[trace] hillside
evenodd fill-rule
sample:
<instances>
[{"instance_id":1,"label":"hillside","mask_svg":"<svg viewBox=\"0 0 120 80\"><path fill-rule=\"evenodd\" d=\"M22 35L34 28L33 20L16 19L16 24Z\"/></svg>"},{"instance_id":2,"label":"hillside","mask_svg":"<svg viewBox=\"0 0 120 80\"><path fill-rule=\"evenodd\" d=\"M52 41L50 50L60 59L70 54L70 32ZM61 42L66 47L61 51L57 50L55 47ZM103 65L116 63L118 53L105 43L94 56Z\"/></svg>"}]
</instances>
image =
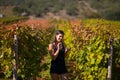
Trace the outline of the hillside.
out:
<instances>
[{"instance_id":1,"label":"hillside","mask_svg":"<svg viewBox=\"0 0 120 80\"><path fill-rule=\"evenodd\" d=\"M120 20L120 9L119 11L120 4L120 0L110 0L112 1L106 0L26 0L28 1L24 0L0 0L0 13L5 15L7 16L11 16L18 15L16 16L24 15L28 15L26 16L33 15L36 17L51 18L65 18L69 19L74 18L97 18L99 17L112 20ZM8 9L5 7L9 7L10 6L13 8Z\"/></svg>"}]
</instances>

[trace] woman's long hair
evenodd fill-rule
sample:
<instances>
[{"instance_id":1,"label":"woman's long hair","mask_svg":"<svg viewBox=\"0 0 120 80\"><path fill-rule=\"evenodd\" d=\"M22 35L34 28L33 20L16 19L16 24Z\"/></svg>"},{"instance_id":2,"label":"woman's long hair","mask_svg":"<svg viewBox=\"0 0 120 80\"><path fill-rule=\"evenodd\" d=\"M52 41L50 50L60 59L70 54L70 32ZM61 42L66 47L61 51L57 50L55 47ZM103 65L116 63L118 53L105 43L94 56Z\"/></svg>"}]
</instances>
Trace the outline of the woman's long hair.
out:
<instances>
[{"instance_id":1,"label":"woman's long hair","mask_svg":"<svg viewBox=\"0 0 120 80\"><path fill-rule=\"evenodd\" d=\"M64 36L64 32L61 30L57 30L52 42L52 43L56 43L57 42L56 35L61 34Z\"/></svg>"}]
</instances>

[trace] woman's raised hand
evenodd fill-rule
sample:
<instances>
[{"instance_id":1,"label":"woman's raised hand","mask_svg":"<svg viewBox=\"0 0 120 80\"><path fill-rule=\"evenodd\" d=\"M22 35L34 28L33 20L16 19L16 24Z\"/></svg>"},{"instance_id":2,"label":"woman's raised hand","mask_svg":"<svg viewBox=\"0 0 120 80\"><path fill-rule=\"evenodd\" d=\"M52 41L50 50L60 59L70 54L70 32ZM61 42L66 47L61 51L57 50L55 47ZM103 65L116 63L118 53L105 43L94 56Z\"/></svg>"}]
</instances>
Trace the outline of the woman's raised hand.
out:
<instances>
[{"instance_id":1,"label":"woman's raised hand","mask_svg":"<svg viewBox=\"0 0 120 80\"><path fill-rule=\"evenodd\" d=\"M61 42L57 44L57 49L61 50L62 48L63 47Z\"/></svg>"},{"instance_id":2,"label":"woman's raised hand","mask_svg":"<svg viewBox=\"0 0 120 80\"><path fill-rule=\"evenodd\" d=\"M69 47L65 49L65 53L69 52L71 49L70 47Z\"/></svg>"}]
</instances>

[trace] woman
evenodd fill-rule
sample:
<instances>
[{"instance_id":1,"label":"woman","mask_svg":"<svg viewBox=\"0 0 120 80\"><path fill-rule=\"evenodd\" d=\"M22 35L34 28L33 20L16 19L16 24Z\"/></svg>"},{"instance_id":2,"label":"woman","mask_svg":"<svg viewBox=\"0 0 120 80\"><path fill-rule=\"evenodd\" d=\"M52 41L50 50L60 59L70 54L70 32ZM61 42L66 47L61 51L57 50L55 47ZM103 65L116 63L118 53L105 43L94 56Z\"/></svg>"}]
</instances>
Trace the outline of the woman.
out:
<instances>
[{"instance_id":1,"label":"woman","mask_svg":"<svg viewBox=\"0 0 120 80\"><path fill-rule=\"evenodd\" d=\"M50 72L52 80L59 80L59 76L61 79L62 80L67 80L67 73L66 75L67 71L65 63L65 54L71 49L69 48L65 48L65 45L63 41L64 33L62 30L58 30L56 33L54 41L50 44L49 45L49 52L51 56L52 60L51 63Z\"/></svg>"}]
</instances>

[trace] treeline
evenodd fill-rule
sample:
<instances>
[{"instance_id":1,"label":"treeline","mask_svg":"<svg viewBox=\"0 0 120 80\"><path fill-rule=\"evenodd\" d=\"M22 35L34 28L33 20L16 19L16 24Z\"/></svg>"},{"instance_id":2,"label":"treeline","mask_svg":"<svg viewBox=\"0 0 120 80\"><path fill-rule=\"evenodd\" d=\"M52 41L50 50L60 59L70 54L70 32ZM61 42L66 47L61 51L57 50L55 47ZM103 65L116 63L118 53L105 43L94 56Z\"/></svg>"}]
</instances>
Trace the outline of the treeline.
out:
<instances>
[{"instance_id":1,"label":"treeline","mask_svg":"<svg viewBox=\"0 0 120 80\"><path fill-rule=\"evenodd\" d=\"M78 1L68 0L65 1L61 0L56 0L58 1L54 0L33 0L35 1L31 0L26 0L28 1L24 0L21 2L23 4L16 6L13 10L14 12L19 13L23 12L24 11L29 13L30 14L34 14L39 17L39 16L43 16L42 15L47 13L48 12L56 13L57 12L61 10L66 10L67 12L67 14L72 15L76 15L76 11L74 10L77 10L77 5L76 5Z\"/></svg>"},{"instance_id":2,"label":"treeline","mask_svg":"<svg viewBox=\"0 0 120 80\"><path fill-rule=\"evenodd\" d=\"M14 6L13 11L15 14L19 15L24 12L25 12L29 15L37 15L35 16L40 17L44 15L49 12L51 12L55 14L55 13L60 11L61 10L65 10L67 14L68 15L73 16L75 16L80 17L77 15L81 15L87 17L91 17L89 18L94 17L96 18L101 17L106 19L115 20L120 20L120 9L119 11L120 3L119 5L120 1L120 0L110 0L112 1L106 0L91 0L93 1L89 0L64 0L66 1L62 0L10 0L8 1L4 0L0 0L0 6L5 6L12 5ZM92 13L89 11L85 11L85 7L91 8L97 11L97 13L96 14ZM88 4L91 6L87 6L83 4ZM80 3L81 1L85 2L81 4ZM91 16L86 16L86 14L87 14ZM90 15L91 13L93 15Z\"/></svg>"},{"instance_id":3,"label":"treeline","mask_svg":"<svg viewBox=\"0 0 120 80\"><path fill-rule=\"evenodd\" d=\"M103 18L111 20L120 20L120 9L119 11L120 3L119 5L120 1L120 0L110 0L112 1L108 0L91 0L93 1L89 0L85 0L89 2L87 3L90 3L91 7L98 10L99 13Z\"/></svg>"}]
</instances>

